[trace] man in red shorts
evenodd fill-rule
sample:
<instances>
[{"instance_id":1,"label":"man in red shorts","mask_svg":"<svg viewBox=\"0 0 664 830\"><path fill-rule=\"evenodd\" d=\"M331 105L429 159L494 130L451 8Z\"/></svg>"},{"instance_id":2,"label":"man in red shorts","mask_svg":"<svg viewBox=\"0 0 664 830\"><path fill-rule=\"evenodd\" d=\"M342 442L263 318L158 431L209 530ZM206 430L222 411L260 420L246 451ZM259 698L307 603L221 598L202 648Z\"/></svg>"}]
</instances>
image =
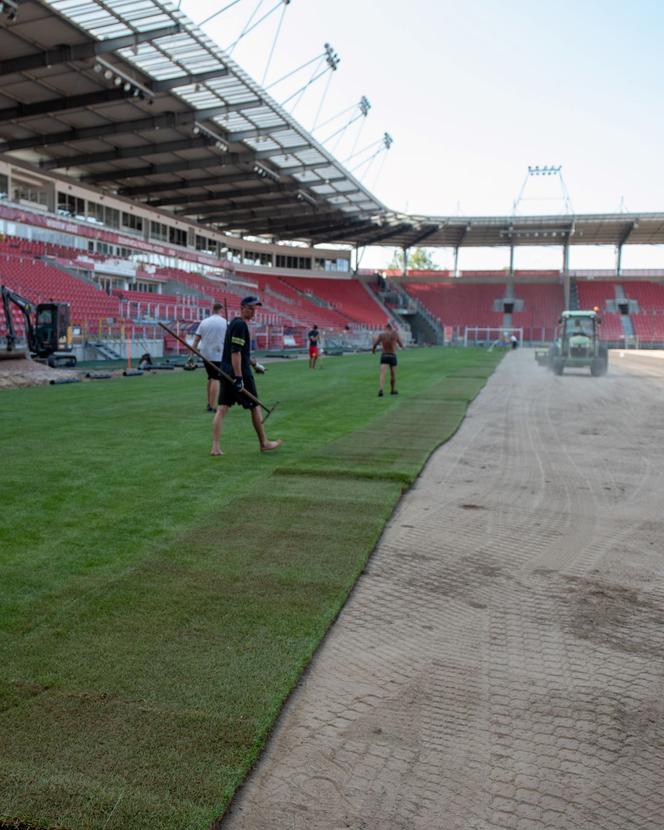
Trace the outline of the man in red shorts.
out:
<instances>
[{"instance_id":1,"label":"man in red shorts","mask_svg":"<svg viewBox=\"0 0 664 830\"><path fill-rule=\"evenodd\" d=\"M309 350L309 368L314 369L319 355L319 340L320 334L317 326L315 323L312 329L308 332Z\"/></svg>"}]
</instances>

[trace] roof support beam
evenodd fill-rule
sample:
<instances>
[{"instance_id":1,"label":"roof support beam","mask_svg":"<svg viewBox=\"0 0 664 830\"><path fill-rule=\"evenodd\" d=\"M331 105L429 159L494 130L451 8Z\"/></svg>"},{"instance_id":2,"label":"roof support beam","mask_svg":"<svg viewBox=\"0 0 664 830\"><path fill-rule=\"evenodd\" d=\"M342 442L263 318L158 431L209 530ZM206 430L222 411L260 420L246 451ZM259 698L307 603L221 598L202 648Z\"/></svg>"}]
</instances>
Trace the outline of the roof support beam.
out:
<instances>
[{"instance_id":1,"label":"roof support beam","mask_svg":"<svg viewBox=\"0 0 664 830\"><path fill-rule=\"evenodd\" d=\"M203 215L210 206L218 202L228 202L233 205L239 199L259 197L280 193L293 193L300 189L298 183L289 183L287 184L247 188L238 188L226 191L211 192L185 197L174 196L170 199L162 199L148 202L151 207L157 207L183 205L188 205L174 212L179 215ZM224 204L218 204L211 210L224 208Z\"/></svg>"},{"instance_id":2,"label":"roof support beam","mask_svg":"<svg viewBox=\"0 0 664 830\"><path fill-rule=\"evenodd\" d=\"M337 211L321 210L316 212L306 211L304 206L299 205L299 210L293 207L286 210L276 210L268 217L230 217L230 221L240 221L245 223L237 227L250 228L258 226L268 232L276 228L287 226L289 229L295 227L299 228L308 227L326 222L339 215Z\"/></svg>"},{"instance_id":3,"label":"roof support beam","mask_svg":"<svg viewBox=\"0 0 664 830\"><path fill-rule=\"evenodd\" d=\"M410 224L403 223L384 230L380 233L369 237L365 239L360 240L360 244L364 246L368 246L380 241L387 239L396 234L412 228Z\"/></svg>"},{"instance_id":4,"label":"roof support beam","mask_svg":"<svg viewBox=\"0 0 664 830\"><path fill-rule=\"evenodd\" d=\"M429 225L425 231L411 240L409 243L409 247L414 247L418 245L423 241L436 233L440 230L441 226L439 223L434 225Z\"/></svg>"},{"instance_id":5,"label":"roof support beam","mask_svg":"<svg viewBox=\"0 0 664 830\"><path fill-rule=\"evenodd\" d=\"M224 153L217 157L207 157L191 160L183 160L162 165L151 165L144 167L110 171L84 177L83 182L92 183L139 177L146 177L185 170L249 163L282 155L286 152L294 152L308 148L307 144L305 147L292 148L287 151L266 150L255 152L248 149L243 153ZM280 175L280 171L276 170L275 174Z\"/></svg>"},{"instance_id":6,"label":"roof support beam","mask_svg":"<svg viewBox=\"0 0 664 830\"><path fill-rule=\"evenodd\" d=\"M145 85L155 93L159 93L169 91L184 86L192 85L225 76L229 74L229 70L223 66L217 69L199 73L190 73L172 78L159 81L153 81Z\"/></svg>"},{"instance_id":7,"label":"roof support beam","mask_svg":"<svg viewBox=\"0 0 664 830\"><path fill-rule=\"evenodd\" d=\"M212 212L208 215L202 214L196 214L204 221L219 221L227 224L232 221L259 219L264 213L267 219L271 216L288 216L300 213L314 213L315 208L294 198L293 194L287 194L283 198L274 200L259 207L251 208L230 208L226 211L221 207L216 206L216 212Z\"/></svg>"},{"instance_id":8,"label":"roof support beam","mask_svg":"<svg viewBox=\"0 0 664 830\"><path fill-rule=\"evenodd\" d=\"M633 231L637 228L639 223L638 218L633 221L630 224L619 240L616 247L621 248L627 243L629 238Z\"/></svg>"},{"instance_id":9,"label":"roof support beam","mask_svg":"<svg viewBox=\"0 0 664 830\"><path fill-rule=\"evenodd\" d=\"M178 196L184 191L199 188L207 190L212 186L230 184L252 178L252 171L248 170L245 174L230 174L222 176L191 179L181 179L176 182L166 183L160 183L152 185L142 185L130 187L120 188L118 194L124 196L139 196L174 191ZM314 182L299 183L301 187L313 186L315 184L322 184L321 181ZM328 180L331 182L346 180L345 176L339 175ZM155 207L161 206L149 200L148 204ZM175 204L177 203L163 200L163 204Z\"/></svg>"},{"instance_id":10,"label":"roof support beam","mask_svg":"<svg viewBox=\"0 0 664 830\"><path fill-rule=\"evenodd\" d=\"M153 194L174 191L180 193L185 190L217 185L223 185L252 179L254 175L250 167L246 171L218 176L190 179L181 179L174 181L149 185L139 185L119 188L118 195L131 197L138 196L149 196Z\"/></svg>"},{"instance_id":11,"label":"roof support beam","mask_svg":"<svg viewBox=\"0 0 664 830\"><path fill-rule=\"evenodd\" d=\"M215 191L211 189L215 184L227 185L242 181L248 181L253 178L250 172L243 175L234 175L192 180L183 180L175 184L163 185L155 185L154 192L174 191L173 195L155 199L148 199L146 204L151 207L160 207L176 205L187 205L200 203L204 200L208 205L211 201L273 192L277 192L281 190L302 189L306 187L298 182L287 182L281 185L270 185L266 184L262 187L239 189L227 191ZM205 192L187 196L181 195L183 191L195 188L203 188ZM323 199L326 197L313 193L315 197ZM140 192L148 189L141 187ZM346 177L337 177L341 179ZM121 191L120 195L124 195Z\"/></svg>"},{"instance_id":12,"label":"roof support beam","mask_svg":"<svg viewBox=\"0 0 664 830\"><path fill-rule=\"evenodd\" d=\"M245 221L240 227L244 229L253 230L269 235L277 235L281 233L288 233L320 231L326 231L335 226L341 227L343 225L336 225L339 215L339 211L320 211L306 218L290 213L287 217L273 220L269 219L261 220Z\"/></svg>"},{"instance_id":13,"label":"roof support beam","mask_svg":"<svg viewBox=\"0 0 664 830\"><path fill-rule=\"evenodd\" d=\"M229 213L238 212L243 213L261 211L269 212L275 206L280 206L282 202L292 203L297 205L308 204L310 210L317 208L317 204L311 204L304 198L300 197L297 192L300 188L276 189L273 195L268 195L263 202L255 205L237 204L231 200L229 204L211 204L205 203L199 206L199 211L192 208L186 210L186 215L195 215L200 218L204 218L208 215L218 215L225 212Z\"/></svg>"},{"instance_id":14,"label":"roof support beam","mask_svg":"<svg viewBox=\"0 0 664 830\"><path fill-rule=\"evenodd\" d=\"M0 153L14 150L61 144L112 135L141 132L164 128L173 128L192 125L196 122L201 123L208 119L236 111L255 107L259 99L233 105L199 110L193 110L177 113L170 112L155 116L140 118L127 122L112 122L91 127L68 130L63 132L39 135L6 141L0 144ZM269 155L279 155L272 150Z\"/></svg>"},{"instance_id":15,"label":"roof support beam","mask_svg":"<svg viewBox=\"0 0 664 830\"><path fill-rule=\"evenodd\" d=\"M323 234L315 233L312 239L313 244L317 244L341 238L344 232L354 233L358 233L369 230L376 229L378 226L375 221L368 220L357 222L348 222L342 223L325 228Z\"/></svg>"},{"instance_id":16,"label":"roof support beam","mask_svg":"<svg viewBox=\"0 0 664 830\"><path fill-rule=\"evenodd\" d=\"M256 128L230 133L226 136L226 140L230 142L236 142L243 141L250 138L255 138L263 136L269 137L278 132L292 129L291 125L284 123L273 125L268 128Z\"/></svg>"},{"instance_id":17,"label":"roof support beam","mask_svg":"<svg viewBox=\"0 0 664 830\"><path fill-rule=\"evenodd\" d=\"M142 167L122 169L86 176L81 180L87 183L122 180L141 177L148 177L193 169L198 170L205 167L213 168L253 162L253 156L249 153L245 155L222 153L216 156L209 155L201 159L188 160L182 159L176 162L163 164L152 164ZM174 189L172 183L170 189Z\"/></svg>"},{"instance_id":18,"label":"roof support beam","mask_svg":"<svg viewBox=\"0 0 664 830\"><path fill-rule=\"evenodd\" d=\"M132 91L127 92L122 87L105 89L95 92L74 96L57 98L30 104L20 104L0 110L0 122L17 121L35 116L99 105L132 97Z\"/></svg>"},{"instance_id":19,"label":"roof support beam","mask_svg":"<svg viewBox=\"0 0 664 830\"><path fill-rule=\"evenodd\" d=\"M284 174L292 175L299 174L323 168L332 168L336 170L338 169L332 161L324 161L322 162L315 162L307 164L303 164L296 166L292 166L283 170Z\"/></svg>"},{"instance_id":20,"label":"roof support beam","mask_svg":"<svg viewBox=\"0 0 664 830\"><path fill-rule=\"evenodd\" d=\"M30 104L18 104L12 107L0 110L0 122L17 121L36 116L101 105L133 97L133 90L127 91L120 87L104 89L95 92L74 96L51 99ZM229 71L225 67L205 73L191 74L142 85L147 89L155 94L168 91L183 86L190 85L223 76L228 75Z\"/></svg>"},{"instance_id":21,"label":"roof support beam","mask_svg":"<svg viewBox=\"0 0 664 830\"><path fill-rule=\"evenodd\" d=\"M86 165L112 161L127 158L149 156L158 154L210 146L212 140L204 135L190 138L159 144L146 144L135 147L118 147L105 152L85 154L43 161L39 165L42 170L51 170L60 168L79 167Z\"/></svg>"},{"instance_id":22,"label":"roof support beam","mask_svg":"<svg viewBox=\"0 0 664 830\"><path fill-rule=\"evenodd\" d=\"M8 59L0 62L0 76L36 69L45 68L71 62L78 62L90 59L99 55L111 53L123 48L128 48L142 43L149 42L178 33L182 30L179 24L169 26L110 39L75 45L65 45L30 55Z\"/></svg>"}]
</instances>

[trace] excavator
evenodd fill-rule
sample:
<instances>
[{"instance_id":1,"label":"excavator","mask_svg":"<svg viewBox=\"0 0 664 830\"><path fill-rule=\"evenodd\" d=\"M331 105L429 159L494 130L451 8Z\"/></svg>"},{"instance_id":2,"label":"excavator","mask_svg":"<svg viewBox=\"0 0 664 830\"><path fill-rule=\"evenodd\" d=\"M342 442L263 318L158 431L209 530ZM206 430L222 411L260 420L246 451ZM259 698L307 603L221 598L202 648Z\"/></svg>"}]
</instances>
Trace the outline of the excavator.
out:
<instances>
[{"instance_id":1,"label":"excavator","mask_svg":"<svg viewBox=\"0 0 664 830\"><path fill-rule=\"evenodd\" d=\"M27 357L26 351L16 349L17 339L12 312L12 305L16 306L23 314L25 329L25 337L30 356L40 362L45 362L52 367L70 367L76 365L76 357L72 352L72 332L70 324L70 307L68 303L50 302L35 304L6 286L0 284L0 292L5 322L6 350L0 350L0 359Z\"/></svg>"}]
</instances>

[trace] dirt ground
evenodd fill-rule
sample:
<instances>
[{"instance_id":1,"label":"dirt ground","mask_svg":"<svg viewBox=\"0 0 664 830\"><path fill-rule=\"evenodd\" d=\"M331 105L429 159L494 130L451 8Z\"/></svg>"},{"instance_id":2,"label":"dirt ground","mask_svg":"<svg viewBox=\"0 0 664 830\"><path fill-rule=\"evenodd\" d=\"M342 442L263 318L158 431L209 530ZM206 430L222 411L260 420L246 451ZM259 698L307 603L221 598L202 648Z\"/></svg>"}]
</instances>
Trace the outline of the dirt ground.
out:
<instances>
[{"instance_id":1,"label":"dirt ground","mask_svg":"<svg viewBox=\"0 0 664 830\"><path fill-rule=\"evenodd\" d=\"M343 612L282 715L266 751L220 827L226 830L489 830L511 828L518 830L662 830L664 826L664 441L664 362L658 354L612 353L609 375L595 380L581 370L556 377L536 365L532 351L510 352L472 406L458 434L434 455L414 488L404 497Z\"/></svg>"},{"instance_id":2,"label":"dirt ground","mask_svg":"<svg viewBox=\"0 0 664 830\"><path fill-rule=\"evenodd\" d=\"M21 358L19 359L0 359L0 390L46 384L54 379L72 377L72 370L56 369L29 359Z\"/></svg>"}]
</instances>

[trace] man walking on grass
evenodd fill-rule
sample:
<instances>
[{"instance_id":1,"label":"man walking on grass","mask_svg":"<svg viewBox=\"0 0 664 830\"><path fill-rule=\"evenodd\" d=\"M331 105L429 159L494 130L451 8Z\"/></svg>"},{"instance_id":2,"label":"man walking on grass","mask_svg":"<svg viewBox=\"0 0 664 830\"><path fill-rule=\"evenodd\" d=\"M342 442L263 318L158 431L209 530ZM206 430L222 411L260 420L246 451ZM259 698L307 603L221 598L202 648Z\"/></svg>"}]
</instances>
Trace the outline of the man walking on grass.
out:
<instances>
[{"instance_id":1,"label":"man walking on grass","mask_svg":"<svg viewBox=\"0 0 664 830\"><path fill-rule=\"evenodd\" d=\"M193 343L193 348L199 350L204 357L218 368L220 368L227 325L227 320L221 315L222 307L221 303L215 302L212 309L212 314L200 323L196 332ZM216 412L217 402L219 396L220 384L219 378L212 367L206 363L205 366L208 378L207 385L207 412Z\"/></svg>"},{"instance_id":2,"label":"man walking on grass","mask_svg":"<svg viewBox=\"0 0 664 830\"><path fill-rule=\"evenodd\" d=\"M315 369L319 354L319 343L320 335L317 324L314 324L312 329L308 332L309 350L309 369Z\"/></svg>"},{"instance_id":3,"label":"man walking on grass","mask_svg":"<svg viewBox=\"0 0 664 830\"><path fill-rule=\"evenodd\" d=\"M240 316L233 319L227 328L220 368L228 375L235 379L232 383L222 378L217 410L213 422L211 456L223 455L220 445L220 441L224 419L230 407L237 403L243 408L250 411L253 426L258 438L261 452L275 450L282 443L281 439L269 440L266 435L260 410L257 404L244 394L245 389L257 398L257 392L251 367L257 365L250 352L250 334L248 324L254 316L258 306L262 305L258 297L252 295L244 298L241 303Z\"/></svg>"},{"instance_id":4,"label":"man walking on grass","mask_svg":"<svg viewBox=\"0 0 664 830\"><path fill-rule=\"evenodd\" d=\"M382 397L384 393L384 388L386 373L389 365L390 371L390 384L391 390L390 394L397 395L396 385L397 347L405 348L402 342L397 331L392 328L391 324L387 322L382 333L376 337L372 346L372 353L375 353L377 347L380 345L382 349L380 364L380 376L378 397Z\"/></svg>"}]
</instances>

